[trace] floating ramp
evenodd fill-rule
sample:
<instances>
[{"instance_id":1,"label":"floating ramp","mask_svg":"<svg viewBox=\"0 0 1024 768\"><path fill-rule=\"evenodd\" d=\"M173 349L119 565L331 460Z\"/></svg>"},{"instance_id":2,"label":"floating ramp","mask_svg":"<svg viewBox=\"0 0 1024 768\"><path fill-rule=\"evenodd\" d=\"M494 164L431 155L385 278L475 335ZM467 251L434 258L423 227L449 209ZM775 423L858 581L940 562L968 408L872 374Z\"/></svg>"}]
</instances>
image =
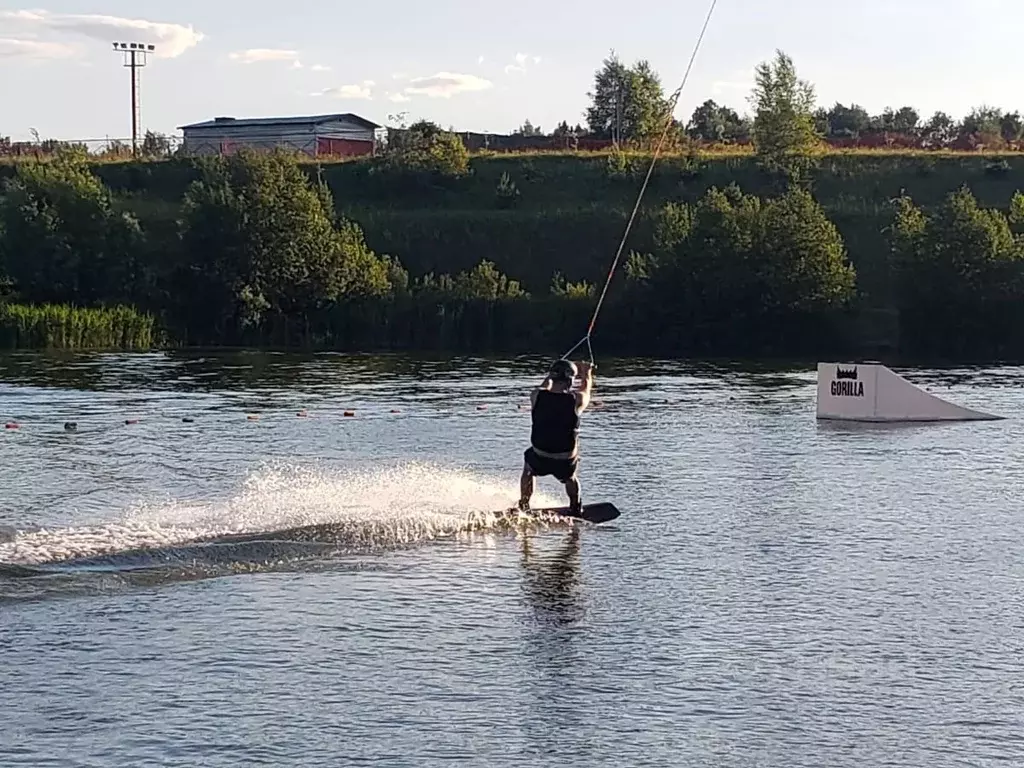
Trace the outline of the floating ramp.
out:
<instances>
[{"instance_id":1,"label":"floating ramp","mask_svg":"<svg viewBox=\"0 0 1024 768\"><path fill-rule=\"evenodd\" d=\"M876 363L855 364L819 363L817 373L817 419L827 420L870 422L926 422L999 420L1005 417L987 414L948 402L925 391L883 365Z\"/></svg>"}]
</instances>

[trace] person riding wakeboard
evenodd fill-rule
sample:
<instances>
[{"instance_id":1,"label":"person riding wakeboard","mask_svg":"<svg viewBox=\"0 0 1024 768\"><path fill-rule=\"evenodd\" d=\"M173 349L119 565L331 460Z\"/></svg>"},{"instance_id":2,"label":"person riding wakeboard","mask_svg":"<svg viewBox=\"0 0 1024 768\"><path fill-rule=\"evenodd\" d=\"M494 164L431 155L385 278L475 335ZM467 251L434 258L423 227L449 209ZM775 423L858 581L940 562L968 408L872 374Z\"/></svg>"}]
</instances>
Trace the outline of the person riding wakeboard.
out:
<instances>
[{"instance_id":1,"label":"person riding wakeboard","mask_svg":"<svg viewBox=\"0 0 1024 768\"><path fill-rule=\"evenodd\" d=\"M521 479L521 498L517 507L522 511L528 511L535 484L534 477L552 476L563 484L569 498L571 512L578 514L581 509L581 488L577 473L579 460L578 449L578 436L581 413L589 406L593 381L593 364L582 362L577 364L561 358L551 366L547 376L537 389L531 391L532 420L531 445L524 453L525 462ZM583 380L582 388L574 392L571 386L579 373Z\"/></svg>"}]
</instances>

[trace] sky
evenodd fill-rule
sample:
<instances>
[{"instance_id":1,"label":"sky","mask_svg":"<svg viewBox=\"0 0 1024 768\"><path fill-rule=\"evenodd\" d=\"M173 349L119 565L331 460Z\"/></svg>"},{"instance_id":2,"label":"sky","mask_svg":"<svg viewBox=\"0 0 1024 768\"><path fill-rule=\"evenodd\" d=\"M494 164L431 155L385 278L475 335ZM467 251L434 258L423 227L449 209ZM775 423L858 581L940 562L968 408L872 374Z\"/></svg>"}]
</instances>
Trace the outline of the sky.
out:
<instances>
[{"instance_id":1,"label":"sky","mask_svg":"<svg viewBox=\"0 0 1024 768\"><path fill-rule=\"evenodd\" d=\"M548 132L563 120L582 125L595 72L613 48L624 63L648 59L669 94L680 85L711 0L648 0L642 6L605 0L520 0L510 3L482 3L465 0L385 0L381 4L310 0L288 3L265 0L52 0L41 6L0 0L0 136L29 141L34 128L43 139L98 140L131 136L130 77L112 42L141 42L158 46L141 73L142 128L177 135L179 126L220 116L253 117L352 112L382 125L425 118L460 131L508 133L527 120ZM819 106L856 102L873 113L910 104L925 117L941 109L957 119L981 104L1024 111L1024 92L1016 77L1019 29L1024 28L1024 3L1017 0L867 0L842 5L809 0L719 0L675 114L683 121L707 98L746 113L755 67L781 49L792 57L800 76L814 84Z\"/></svg>"}]
</instances>

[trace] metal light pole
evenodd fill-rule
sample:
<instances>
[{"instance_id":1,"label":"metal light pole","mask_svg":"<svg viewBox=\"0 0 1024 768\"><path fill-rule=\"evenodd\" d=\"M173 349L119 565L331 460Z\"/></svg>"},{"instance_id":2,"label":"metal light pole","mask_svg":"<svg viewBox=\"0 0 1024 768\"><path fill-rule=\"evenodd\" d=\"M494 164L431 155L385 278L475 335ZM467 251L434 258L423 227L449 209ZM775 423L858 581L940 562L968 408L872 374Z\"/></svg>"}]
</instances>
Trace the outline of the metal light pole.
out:
<instances>
[{"instance_id":1,"label":"metal light pole","mask_svg":"<svg viewBox=\"0 0 1024 768\"><path fill-rule=\"evenodd\" d=\"M141 113L138 96L139 86L139 80L138 69L147 65L147 54L155 51L155 45L132 42L113 42L114 50L123 54L124 66L131 69L131 96L132 118L132 145L133 155L137 155L138 149L138 133Z\"/></svg>"}]
</instances>

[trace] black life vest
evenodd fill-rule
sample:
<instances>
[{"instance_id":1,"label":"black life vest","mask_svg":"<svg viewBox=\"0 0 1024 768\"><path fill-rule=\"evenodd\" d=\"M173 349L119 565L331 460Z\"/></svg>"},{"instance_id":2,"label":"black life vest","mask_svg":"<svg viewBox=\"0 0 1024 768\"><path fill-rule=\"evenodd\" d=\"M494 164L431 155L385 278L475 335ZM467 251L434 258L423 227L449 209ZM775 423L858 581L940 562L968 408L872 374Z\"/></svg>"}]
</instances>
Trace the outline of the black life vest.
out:
<instances>
[{"instance_id":1,"label":"black life vest","mask_svg":"<svg viewBox=\"0 0 1024 768\"><path fill-rule=\"evenodd\" d=\"M570 454L576 451L580 422L580 418L576 411L576 398L573 392L555 392L539 389L532 412L531 444L535 449L551 454Z\"/></svg>"}]
</instances>

